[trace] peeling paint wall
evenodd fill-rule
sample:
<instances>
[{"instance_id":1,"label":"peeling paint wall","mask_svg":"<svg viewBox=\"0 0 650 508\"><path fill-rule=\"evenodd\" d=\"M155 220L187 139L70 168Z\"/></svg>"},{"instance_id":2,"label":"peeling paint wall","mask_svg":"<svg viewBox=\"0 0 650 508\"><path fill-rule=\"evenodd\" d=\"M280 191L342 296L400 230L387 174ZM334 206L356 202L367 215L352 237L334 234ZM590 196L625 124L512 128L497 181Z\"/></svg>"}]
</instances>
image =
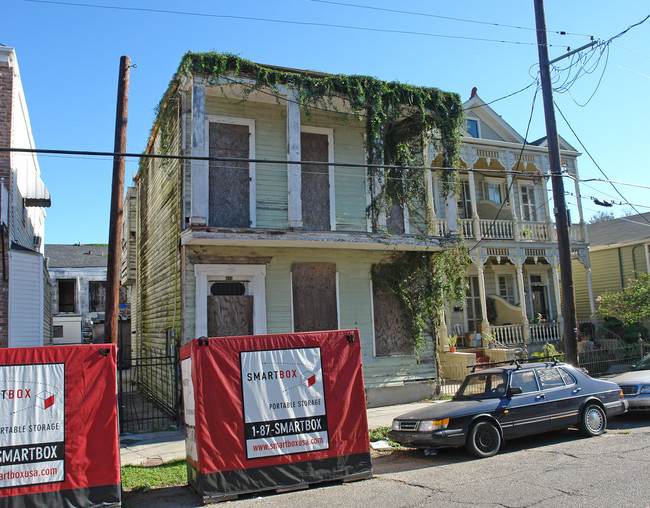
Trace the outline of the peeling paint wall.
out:
<instances>
[{"instance_id":1,"label":"peeling paint wall","mask_svg":"<svg viewBox=\"0 0 650 508\"><path fill-rule=\"evenodd\" d=\"M167 345L168 330L172 329L177 337L181 329L179 242L181 210L181 162L176 160L148 159L140 170L137 192L139 204L138 208L136 240L137 248L137 275L135 289L132 300L136 317L134 325L135 343L143 348L153 347L165 349ZM175 98L169 106L171 110L157 132L153 149L155 153L181 154L181 138L179 101Z\"/></svg>"}]
</instances>

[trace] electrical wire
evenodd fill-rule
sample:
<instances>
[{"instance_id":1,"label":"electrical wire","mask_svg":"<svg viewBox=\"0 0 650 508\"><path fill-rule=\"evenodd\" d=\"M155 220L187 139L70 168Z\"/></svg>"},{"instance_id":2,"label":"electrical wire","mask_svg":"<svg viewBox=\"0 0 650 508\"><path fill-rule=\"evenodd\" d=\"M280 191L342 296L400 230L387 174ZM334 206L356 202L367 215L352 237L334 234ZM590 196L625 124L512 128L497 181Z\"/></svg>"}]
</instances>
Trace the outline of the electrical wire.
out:
<instances>
[{"instance_id":1,"label":"electrical wire","mask_svg":"<svg viewBox=\"0 0 650 508\"><path fill-rule=\"evenodd\" d=\"M325 28L332 28L381 33L389 33L403 35L410 35L426 37L499 43L518 45L531 45L536 46L537 44L532 42L514 41L482 38L476 37L450 35L402 30L377 28L314 22L298 21L235 15L215 14L148 8L113 6L49 0L23 0L28 2L79 7L114 10L155 13L179 15L203 17L272 23Z\"/></svg>"},{"instance_id":2,"label":"electrical wire","mask_svg":"<svg viewBox=\"0 0 650 508\"><path fill-rule=\"evenodd\" d=\"M532 31L536 31L536 28L490 22L453 17L433 14L420 12L416 12L370 6L346 3L327 0L310 0L314 2L349 7L386 12L434 18L462 22L486 25L490 26L523 30ZM561 35L592 37L590 35L573 33L562 31L555 31L547 30L547 33Z\"/></svg>"},{"instance_id":3,"label":"electrical wire","mask_svg":"<svg viewBox=\"0 0 650 508\"><path fill-rule=\"evenodd\" d=\"M570 124L561 110L555 101L554 102L555 107L560 114L563 119L582 147L585 152L593 163L601 173L607 180L616 192L624 201L628 201L609 178L602 169L597 163L589 151L582 142L580 138ZM639 215L641 213L633 206L631 206ZM644 217L644 219L650 223L650 220ZM649 15L646 19L648 19ZM621 33L625 33L626 31Z\"/></svg>"}]
</instances>

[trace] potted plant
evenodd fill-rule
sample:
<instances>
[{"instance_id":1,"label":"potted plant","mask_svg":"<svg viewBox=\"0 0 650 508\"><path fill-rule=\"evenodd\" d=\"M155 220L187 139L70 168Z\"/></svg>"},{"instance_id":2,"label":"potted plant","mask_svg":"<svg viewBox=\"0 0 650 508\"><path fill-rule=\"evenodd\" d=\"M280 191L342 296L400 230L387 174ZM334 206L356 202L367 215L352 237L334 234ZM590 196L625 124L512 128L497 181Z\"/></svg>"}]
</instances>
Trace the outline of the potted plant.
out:
<instances>
[{"instance_id":1,"label":"potted plant","mask_svg":"<svg viewBox=\"0 0 650 508\"><path fill-rule=\"evenodd\" d=\"M448 336L447 339L447 343L449 347L449 351L452 353L456 352L456 345L458 337L456 335L452 336Z\"/></svg>"}]
</instances>

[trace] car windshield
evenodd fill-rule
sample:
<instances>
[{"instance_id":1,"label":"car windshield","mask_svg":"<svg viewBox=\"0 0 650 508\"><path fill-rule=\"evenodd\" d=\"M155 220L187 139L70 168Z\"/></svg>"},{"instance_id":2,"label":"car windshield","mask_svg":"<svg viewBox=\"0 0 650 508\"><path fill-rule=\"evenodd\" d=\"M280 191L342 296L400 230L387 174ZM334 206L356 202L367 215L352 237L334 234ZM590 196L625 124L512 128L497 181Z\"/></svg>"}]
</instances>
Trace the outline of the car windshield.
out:
<instances>
[{"instance_id":1,"label":"car windshield","mask_svg":"<svg viewBox=\"0 0 650 508\"><path fill-rule=\"evenodd\" d=\"M493 398L505 396L506 390L507 378L506 374L500 373L492 373L490 374L475 374L467 376L457 392L454 398L459 399L474 398L472 399L487 398Z\"/></svg>"},{"instance_id":2,"label":"car windshield","mask_svg":"<svg viewBox=\"0 0 650 508\"><path fill-rule=\"evenodd\" d=\"M650 355L647 355L632 368L632 370L636 371L637 370L650 370Z\"/></svg>"}]
</instances>

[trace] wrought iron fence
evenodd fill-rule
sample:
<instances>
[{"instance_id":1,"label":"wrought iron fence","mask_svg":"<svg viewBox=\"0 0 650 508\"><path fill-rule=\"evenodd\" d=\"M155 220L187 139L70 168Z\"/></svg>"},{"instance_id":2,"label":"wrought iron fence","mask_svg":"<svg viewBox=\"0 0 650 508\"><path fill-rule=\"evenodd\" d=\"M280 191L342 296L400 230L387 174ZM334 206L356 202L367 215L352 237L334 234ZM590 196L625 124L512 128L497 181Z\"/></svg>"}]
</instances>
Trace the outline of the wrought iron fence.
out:
<instances>
[{"instance_id":1,"label":"wrought iron fence","mask_svg":"<svg viewBox=\"0 0 650 508\"><path fill-rule=\"evenodd\" d=\"M579 364L581 368L585 368L591 376L599 376L607 374L612 374L624 371L632 365L636 363L650 351L650 343L641 342L626 344L621 347L613 349L602 349L584 350L579 352Z\"/></svg>"},{"instance_id":2,"label":"wrought iron fence","mask_svg":"<svg viewBox=\"0 0 650 508\"><path fill-rule=\"evenodd\" d=\"M173 347L169 352L156 348L144 349L140 352L131 352L128 362L118 360L118 404L120 433L131 432L143 432L164 429L179 425L181 418L180 369L177 349Z\"/></svg>"}]
</instances>

